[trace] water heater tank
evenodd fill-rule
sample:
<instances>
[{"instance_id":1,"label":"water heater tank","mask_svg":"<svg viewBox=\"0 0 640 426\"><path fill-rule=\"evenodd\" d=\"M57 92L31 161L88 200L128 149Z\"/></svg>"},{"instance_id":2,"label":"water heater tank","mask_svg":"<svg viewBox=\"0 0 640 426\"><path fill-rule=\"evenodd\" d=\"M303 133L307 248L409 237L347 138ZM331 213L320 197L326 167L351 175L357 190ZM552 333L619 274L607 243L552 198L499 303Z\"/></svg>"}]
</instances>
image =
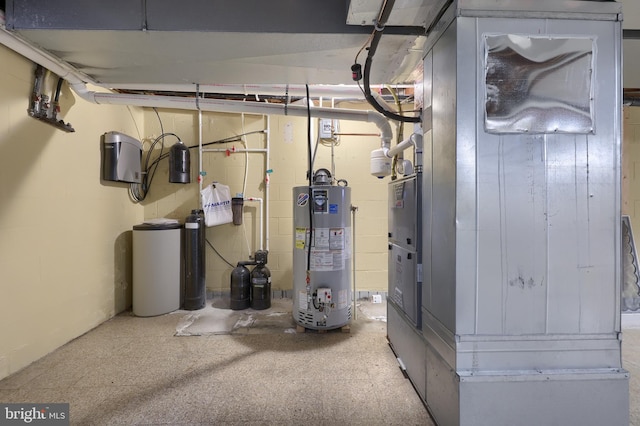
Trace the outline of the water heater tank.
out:
<instances>
[{"instance_id":1,"label":"water heater tank","mask_svg":"<svg viewBox=\"0 0 640 426\"><path fill-rule=\"evenodd\" d=\"M294 211L293 272L294 283L293 316L297 324L305 328L318 330L338 328L349 324L352 316L352 268L351 215L350 187L344 186L314 185L293 188ZM309 260L310 279L307 283L307 264Z\"/></svg>"}]
</instances>

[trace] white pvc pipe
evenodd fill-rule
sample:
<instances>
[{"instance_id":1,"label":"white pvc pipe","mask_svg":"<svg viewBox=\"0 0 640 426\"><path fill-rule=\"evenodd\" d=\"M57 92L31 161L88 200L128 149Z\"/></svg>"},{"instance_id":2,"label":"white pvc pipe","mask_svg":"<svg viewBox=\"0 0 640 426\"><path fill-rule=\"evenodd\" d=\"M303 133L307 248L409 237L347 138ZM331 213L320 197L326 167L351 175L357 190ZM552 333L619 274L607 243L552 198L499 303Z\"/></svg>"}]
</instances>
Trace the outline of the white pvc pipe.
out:
<instances>
[{"instance_id":1,"label":"white pvc pipe","mask_svg":"<svg viewBox=\"0 0 640 426\"><path fill-rule=\"evenodd\" d=\"M202 156L203 148L202 150L203 142L203 130L202 111L198 110L198 135L199 157L198 179L199 189L199 195L202 191L203 183L204 180L202 175L203 167L203 154ZM198 197L201 204L202 197ZM201 205L200 208L204 210L204 206Z\"/></svg>"},{"instance_id":2,"label":"white pvc pipe","mask_svg":"<svg viewBox=\"0 0 640 426\"><path fill-rule=\"evenodd\" d=\"M203 153L204 152L225 152L229 151L229 153L243 153L247 152L252 153L264 153L268 152L267 149L263 148L238 148L232 147L228 149L222 148L202 148Z\"/></svg>"},{"instance_id":3,"label":"white pvc pipe","mask_svg":"<svg viewBox=\"0 0 640 426\"><path fill-rule=\"evenodd\" d=\"M269 252L269 218L270 210L269 212L270 200L270 116L265 114L266 120L266 146L267 152L266 156L265 171L265 226L265 249Z\"/></svg>"},{"instance_id":4,"label":"white pvc pipe","mask_svg":"<svg viewBox=\"0 0 640 426\"><path fill-rule=\"evenodd\" d=\"M207 85L200 85L201 90L211 93L228 94L250 94L277 96L285 96L306 97L306 86L301 84L209 84ZM364 99L364 95L361 89L356 85L309 85L309 91L310 97L316 98L321 97L344 97ZM103 87L111 89L161 91L194 92L194 84L117 84L101 85ZM375 86L371 86L373 96L379 96L377 91L385 88L381 85ZM411 88L414 86L408 85L396 86L402 88Z\"/></svg>"},{"instance_id":5,"label":"white pvc pipe","mask_svg":"<svg viewBox=\"0 0 640 426\"><path fill-rule=\"evenodd\" d=\"M71 84L72 89L81 97L90 102L100 104L128 105L143 107L173 108L187 110L194 110L199 109L203 111L235 113L245 113L261 115L287 115L299 117L306 117L308 112L307 106L247 102L215 99L200 99L197 106L194 98L156 95L147 95L104 93L89 91L83 83L79 84ZM309 107L309 111L312 117L370 122L376 124L381 132L380 136L383 142L389 144L392 138L392 129L386 118L380 113L373 111L364 111L344 109L336 109L316 107Z\"/></svg>"},{"instance_id":6,"label":"white pvc pipe","mask_svg":"<svg viewBox=\"0 0 640 426\"><path fill-rule=\"evenodd\" d=\"M263 250L263 200L262 198L252 197L251 197L244 198L244 201L253 202L259 202L259 209L260 213L259 218L260 228L259 232L260 236L260 250Z\"/></svg>"},{"instance_id":7,"label":"white pvc pipe","mask_svg":"<svg viewBox=\"0 0 640 426\"><path fill-rule=\"evenodd\" d=\"M392 148L384 151L387 157L392 158L396 155L412 146L418 146L422 141L422 135L417 133L413 133L410 137L401 142Z\"/></svg>"},{"instance_id":8,"label":"white pvc pipe","mask_svg":"<svg viewBox=\"0 0 640 426\"><path fill-rule=\"evenodd\" d=\"M260 250L263 250L263 240L264 236L263 229L263 225L266 226L267 240L266 246L266 250L269 251L268 231L269 233L268 224L268 219L264 222L263 215L263 210L266 209L264 216L268 218L268 200L269 194L268 189L269 185L268 180L268 172L267 175L265 185L265 197L267 200L264 205L263 209L263 199L255 197L244 198L244 201L260 201ZM220 152L241 153L245 152L252 153L265 153L267 157L266 163L267 171L269 164L269 143L267 140L267 148L259 148L251 149L247 148L241 149L236 149L234 146L230 149L218 148L201 148L201 152Z\"/></svg>"},{"instance_id":9,"label":"white pvc pipe","mask_svg":"<svg viewBox=\"0 0 640 426\"><path fill-rule=\"evenodd\" d=\"M357 206L351 205L352 219L352 264L353 294L353 317L355 321L357 318L357 299L356 276L356 212L359 208Z\"/></svg>"}]
</instances>

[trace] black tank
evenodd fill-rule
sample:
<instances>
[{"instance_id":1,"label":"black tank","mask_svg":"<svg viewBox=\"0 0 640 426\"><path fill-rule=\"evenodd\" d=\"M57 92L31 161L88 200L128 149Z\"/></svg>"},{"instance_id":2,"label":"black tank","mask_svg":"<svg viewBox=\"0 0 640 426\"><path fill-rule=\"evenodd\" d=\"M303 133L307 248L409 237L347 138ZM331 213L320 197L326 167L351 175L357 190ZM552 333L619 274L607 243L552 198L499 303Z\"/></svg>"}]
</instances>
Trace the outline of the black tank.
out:
<instances>
[{"instance_id":1,"label":"black tank","mask_svg":"<svg viewBox=\"0 0 640 426\"><path fill-rule=\"evenodd\" d=\"M258 264L251 273L251 309L261 310L270 308L271 304L271 275L269 269L262 264Z\"/></svg>"},{"instance_id":2,"label":"black tank","mask_svg":"<svg viewBox=\"0 0 640 426\"><path fill-rule=\"evenodd\" d=\"M242 263L238 263L236 268L234 268L231 274L230 295L230 306L232 310L242 310L250 307L250 271Z\"/></svg>"},{"instance_id":3,"label":"black tank","mask_svg":"<svg viewBox=\"0 0 640 426\"><path fill-rule=\"evenodd\" d=\"M184 248L185 252L184 259L184 298L183 305L185 310L196 310L201 309L205 306L206 302L205 251L204 243L205 237L205 232L204 216L201 210L192 210L192 213L186 219L184 228Z\"/></svg>"}]
</instances>

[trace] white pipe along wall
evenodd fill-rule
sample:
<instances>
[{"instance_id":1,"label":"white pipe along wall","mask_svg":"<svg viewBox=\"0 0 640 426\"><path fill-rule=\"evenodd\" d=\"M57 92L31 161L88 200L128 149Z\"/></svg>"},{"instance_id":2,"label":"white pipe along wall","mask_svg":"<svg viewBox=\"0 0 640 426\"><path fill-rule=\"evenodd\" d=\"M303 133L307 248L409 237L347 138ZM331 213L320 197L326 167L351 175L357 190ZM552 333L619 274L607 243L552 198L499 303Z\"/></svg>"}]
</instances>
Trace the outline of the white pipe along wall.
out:
<instances>
[{"instance_id":1,"label":"white pipe along wall","mask_svg":"<svg viewBox=\"0 0 640 426\"><path fill-rule=\"evenodd\" d=\"M418 133L414 133L408 138L396 145L392 148L385 151L385 155L390 158L392 158L396 155L402 152L412 146L416 146L417 147L421 145L422 141L422 135Z\"/></svg>"},{"instance_id":2,"label":"white pipe along wall","mask_svg":"<svg viewBox=\"0 0 640 426\"><path fill-rule=\"evenodd\" d=\"M228 94L242 94L246 95L253 94L257 96L301 96L306 97L306 86L299 84L207 84L199 86L200 91L209 93ZM355 85L315 85L309 84L309 97L350 98L365 99L362 89ZM194 84L118 84L114 85L99 85L108 89L161 91L194 92ZM391 109L378 91L385 88L381 85L371 85L372 95L377 101L388 109ZM412 88L408 85L396 85L395 88Z\"/></svg>"},{"instance_id":3,"label":"white pipe along wall","mask_svg":"<svg viewBox=\"0 0 640 426\"><path fill-rule=\"evenodd\" d=\"M260 226L259 229L260 238L259 249L261 250L265 249L264 245L263 244L263 200L262 198L254 197L247 197L243 199L245 200L243 201L253 202L258 202L259 204L259 211L260 213L259 218L259 222ZM269 251L269 248L267 244L266 249L266 251Z\"/></svg>"},{"instance_id":4,"label":"white pipe along wall","mask_svg":"<svg viewBox=\"0 0 640 426\"><path fill-rule=\"evenodd\" d=\"M199 87L201 92L227 94L250 94L280 96L299 96L306 97L306 86L298 84L202 84ZM311 97L359 97L365 99L362 91L357 85L321 85L309 84L309 93ZM195 84L121 84L111 85L97 84L108 89L163 91L193 92ZM385 87L381 85L372 85L371 90L380 90ZM413 86L405 85L393 86L399 88L412 88Z\"/></svg>"},{"instance_id":5,"label":"white pipe along wall","mask_svg":"<svg viewBox=\"0 0 640 426\"><path fill-rule=\"evenodd\" d=\"M380 136L384 144L389 144L392 138L392 129L386 118L380 113L373 111L363 111L344 109L338 109L292 105L260 103L250 103L242 101L237 101L213 99L199 99L197 102L195 98L154 95L141 95L106 93L97 92L88 90L84 82L70 83L71 88L82 98L92 103L149 107L172 108L187 110L197 110L213 112L240 113L247 113L261 115L287 115L301 117L306 117L309 110L311 117L368 122L374 123L381 132Z\"/></svg>"}]
</instances>

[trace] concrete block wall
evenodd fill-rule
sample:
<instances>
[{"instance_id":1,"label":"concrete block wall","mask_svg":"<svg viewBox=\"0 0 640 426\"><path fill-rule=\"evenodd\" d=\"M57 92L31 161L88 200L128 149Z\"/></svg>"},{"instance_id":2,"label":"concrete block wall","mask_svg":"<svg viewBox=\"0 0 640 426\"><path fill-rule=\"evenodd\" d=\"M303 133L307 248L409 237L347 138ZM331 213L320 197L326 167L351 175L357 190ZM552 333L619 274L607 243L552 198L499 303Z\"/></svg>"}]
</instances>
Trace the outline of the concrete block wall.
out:
<instances>
[{"instance_id":1,"label":"concrete block wall","mask_svg":"<svg viewBox=\"0 0 640 426\"><path fill-rule=\"evenodd\" d=\"M623 163L622 168L622 215L629 215L636 244L636 246L639 242L640 236L640 107L624 107L623 114L623 136L622 159Z\"/></svg>"},{"instance_id":2,"label":"concrete block wall","mask_svg":"<svg viewBox=\"0 0 640 426\"><path fill-rule=\"evenodd\" d=\"M0 379L22 368L129 307L131 303L131 227L143 217L143 208L130 202L126 185L100 182L100 135L112 129L137 136L136 127L142 128L142 114L140 109L89 104L75 96L64 84L60 99L61 116L75 128L75 133L66 133L29 116L27 112L33 87L35 64L0 45L0 61L2 68L0 75ZM49 76L45 83L46 92L52 94L58 76Z\"/></svg>"},{"instance_id":3,"label":"concrete block wall","mask_svg":"<svg viewBox=\"0 0 640 426\"><path fill-rule=\"evenodd\" d=\"M356 215L356 279L358 291L387 291L387 186L389 179L379 180L370 175L369 153L381 145L378 136L342 136L338 145L334 147L335 174L337 179L346 179L352 190L352 204L358 207ZM277 290L291 290L293 286L293 190L295 186L307 185L307 118L283 116L270 116L269 121L271 146L269 184L269 257L268 266L272 274L272 289ZM161 162L145 205L145 218L167 217L183 220L191 210L199 205L197 177L198 171L198 149L191 149L192 184L183 185L168 183L167 161ZM228 224L207 228L207 238L223 257L235 266L236 262L247 259L259 246L258 232L260 216L258 203L245 203L243 226ZM204 185L216 181L229 185L232 196L242 193L247 155L239 152L228 155L216 152L205 152L203 156ZM265 116L202 112L204 143L266 128L268 120ZM198 113L193 111L158 110L165 132L175 132L189 146L198 145ZM214 293L229 290L231 267L207 246L207 289ZM245 197L257 197L265 199L265 154L249 153ZM160 134L160 123L154 111L148 109L145 113L145 145ZM341 120L340 131L344 133L379 133L375 124ZM321 144L318 148L314 168L331 169L331 148ZM265 148L266 136L254 133L245 138L248 148ZM341 108L370 109L365 103L342 103ZM228 149L244 147L242 142L234 142L213 147ZM167 136L166 150L177 140Z\"/></svg>"}]
</instances>

